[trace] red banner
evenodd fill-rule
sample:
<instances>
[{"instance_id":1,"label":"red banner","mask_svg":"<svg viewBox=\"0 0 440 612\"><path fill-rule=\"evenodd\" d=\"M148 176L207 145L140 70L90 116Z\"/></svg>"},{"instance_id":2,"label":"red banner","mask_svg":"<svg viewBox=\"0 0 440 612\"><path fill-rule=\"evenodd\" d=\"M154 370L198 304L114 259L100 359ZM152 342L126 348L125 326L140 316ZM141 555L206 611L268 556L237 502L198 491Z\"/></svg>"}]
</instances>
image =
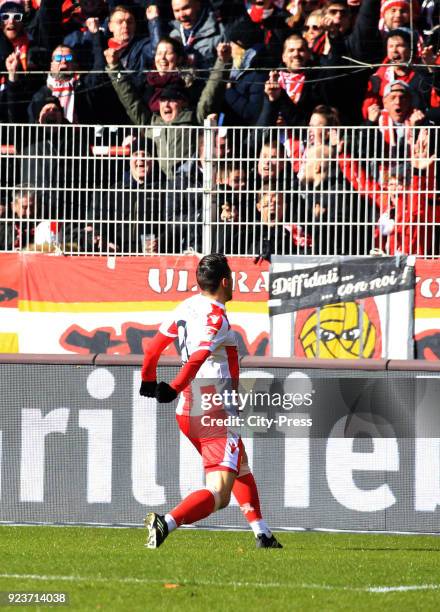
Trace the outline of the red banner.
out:
<instances>
[{"instance_id":1,"label":"red banner","mask_svg":"<svg viewBox=\"0 0 440 612\"><path fill-rule=\"evenodd\" d=\"M414 332L416 352L417 359L440 360L440 260L418 260L416 267L415 314L414 315Z\"/></svg>"},{"instance_id":2,"label":"red banner","mask_svg":"<svg viewBox=\"0 0 440 612\"><path fill-rule=\"evenodd\" d=\"M153 336L166 313L197 290L195 273L199 258L183 256L125 258L103 257L66 257L43 254L16 253L0 255L0 305L15 308L14 316L0 326L0 352L29 352L46 353L69 352L81 353L142 354L142 339ZM229 258L234 280L234 300L228 305L231 321L238 334L243 354L267 354L269 342L267 308L268 264L255 265L251 258Z\"/></svg>"}]
</instances>

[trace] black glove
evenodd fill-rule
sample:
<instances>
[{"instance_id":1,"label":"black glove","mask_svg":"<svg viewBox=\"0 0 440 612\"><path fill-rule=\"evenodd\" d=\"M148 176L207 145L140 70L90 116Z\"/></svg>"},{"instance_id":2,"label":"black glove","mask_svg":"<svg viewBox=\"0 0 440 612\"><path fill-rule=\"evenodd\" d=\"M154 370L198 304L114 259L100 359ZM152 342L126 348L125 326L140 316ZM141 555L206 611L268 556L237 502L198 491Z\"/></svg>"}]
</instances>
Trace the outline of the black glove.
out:
<instances>
[{"instance_id":1,"label":"black glove","mask_svg":"<svg viewBox=\"0 0 440 612\"><path fill-rule=\"evenodd\" d=\"M270 240L263 240L262 245L262 251L254 260L254 264L261 264L263 260L265 260L269 262L271 262L272 247Z\"/></svg>"},{"instance_id":2,"label":"black glove","mask_svg":"<svg viewBox=\"0 0 440 612\"><path fill-rule=\"evenodd\" d=\"M155 396L156 389L157 385L157 381L142 381L141 384L139 392L141 396L149 397L150 398L154 398Z\"/></svg>"},{"instance_id":3,"label":"black glove","mask_svg":"<svg viewBox=\"0 0 440 612\"><path fill-rule=\"evenodd\" d=\"M177 395L177 391L171 387L167 382L161 382L157 384L155 395L156 399L159 403L166 403L171 402L176 399Z\"/></svg>"}]
</instances>

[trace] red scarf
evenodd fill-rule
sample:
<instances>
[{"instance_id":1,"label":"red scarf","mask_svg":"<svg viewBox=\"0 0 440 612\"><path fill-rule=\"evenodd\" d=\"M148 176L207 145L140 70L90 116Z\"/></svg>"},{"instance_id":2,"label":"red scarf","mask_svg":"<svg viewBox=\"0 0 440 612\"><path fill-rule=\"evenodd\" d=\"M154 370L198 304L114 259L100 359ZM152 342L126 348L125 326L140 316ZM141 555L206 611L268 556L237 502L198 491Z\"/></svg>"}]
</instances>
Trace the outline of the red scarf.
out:
<instances>
[{"instance_id":1,"label":"red scarf","mask_svg":"<svg viewBox=\"0 0 440 612\"><path fill-rule=\"evenodd\" d=\"M440 106L440 92L433 87L431 90L431 98L430 103L432 108L439 108ZM435 64L438 65L440 64L440 56L438 55L435 60Z\"/></svg>"},{"instance_id":2,"label":"red scarf","mask_svg":"<svg viewBox=\"0 0 440 612\"><path fill-rule=\"evenodd\" d=\"M261 28L264 32L264 44L266 45L269 43L272 36L272 30L266 30L264 27L263 21L268 18L272 15L274 10L273 8L265 9L256 5L247 3L247 11L250 18L253 23L259 24Z\"/></svg>"},{"instance_id":3,"label":"red scarf","mask_svg":"<svg viewBox=\"0 0 440 612\"><path fill-rule=\"evenodd\" d=\"M251 4L247 9L248 14L250 18L254 23L261 24L265 19L269 18L272 14L274 9L273 8L267 9L262 8L264 7L256 6L255 4Z\"/></svg>"},{"instance_id":4,"label":"red scarf","mask_svg":"<svg viewBox=\"0 0 440 612\"><path fill-rule=\"evenodd\" d=\"M27 64L27 60L30 42L28 37L26 33L25 33L11 41L11 42L15 52L20 60L23 71L27 71L28 66Z\"/></svg>"},{"instance_id":5,"label":"red scarf","mask_svg":"<svg viewBox=\"0 0 440 612\"><path fill-rule=\"evenodd\" d=\"M304 229L300 226L295 224L285 225L284 228L291 233L292 242L295 246L299 246L305 248L313 246L313 239L309 234L305 233Z\"/></svg>"},{"instance_id":6,"label":"red scarf","mask_svg":"<svg viewBox=\"0 0 440 612\"><path fill-rule=\"evenodd\" d=\"M325 33L321 35L314 41L312 48L312 53L316 55L320 56L323 54L325 46L326 40L326 33Z\"/></svg>"},{"instance_id":7,"label":"red scarf","mask_svg":"<svg viewBox=\"0 0 440 612\"><path fill-rule=\"evenodd\" d=\"M281 88L285 90L290 99L294 104L298 104L302 94L305 80L305 73L296 73L285 71L280 71L279 76L279 80L278 82Z\"/></svg>"},{"instance_id":8,"label":"red scarf","mask_svg":"<svg viewBox=\"0 0 440 612\"><path fill-rule=\"evenodd\" d=\"M108 48L119 50L124 48L126 47L128 43L118 43L114 38L110 38L109 40L108 38Z\"/></svg>"}]
</instances>

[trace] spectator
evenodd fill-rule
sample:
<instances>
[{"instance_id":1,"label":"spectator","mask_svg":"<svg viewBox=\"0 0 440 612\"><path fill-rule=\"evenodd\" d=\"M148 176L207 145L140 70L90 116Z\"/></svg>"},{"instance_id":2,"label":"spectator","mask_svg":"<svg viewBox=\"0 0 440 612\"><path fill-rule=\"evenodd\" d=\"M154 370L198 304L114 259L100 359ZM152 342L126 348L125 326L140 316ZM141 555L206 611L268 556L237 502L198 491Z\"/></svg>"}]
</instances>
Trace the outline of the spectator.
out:
<instances>
[{"instance_id":1,"label":"spectator","mask_svg":"<svg viewBox=\"0 0 440 612\"><path fill-rule=\"evenodd\" d=\"M85 229L85 242L89 245L92 238L97 251L116 252L128 254L136 253L153 254L159 252L162 229L163 213L161 190L165 187L165 178L160 169L154 155L154 145L152 140L136 139L132 147L129 167L121 181L113 185L107 193L101 193L91 205L87 219L92 222Z\"/></svg>"},{"instance_id":2,"label":"spectator","mask_svg":"<svg viewBox=\"0 0 440 612\"><path fill-rule=\"evenodd\" d=\"M265 85L265 94L262 111L258 120L258 125L274 125L278 123L285 125L305 125L309 120L312 109L326 98L326 81L322 82L319 78L318 73L305 70L310 64L311 55L306 42L300 35L294 34L287 38L284 44L282 58L285 68L278 71L271 71L268 80Z\"/></svg>"},{"instance_id":3,"label":"spectator","mask_svg":"<svg viewBox=\"0 0 440 612\"><path fill-rule=\"evenodd\" d=\"M12 251L13 250L21 250L29 248L34 244L34 237L37 220L36 203L36 194L34 190L26 184L22 184L15 187L10 213L6 215L6 219L0 221L0 250Z\"/></svg>"},{"instance_id":4,"label":"spectator","mask_svg":"<svg viewBox=\"0 0 440 612\"><path fill-rule=\"evenodd\" d=\"M415 28L420 12L420 6L417 0L382 0L381 4L379 29L385 32L391 31L403 27ZM414 24L411 21L411 15L412 16Z\"/></svg>"},{"instance_id":5,"label":"spectator","mask_svg":"<svg viewBox=\"0 0 440 612\"><path fill-rule=\"evenodd\" d=\"M162 37L156 49L154 61L154 69L147 73L145 85L142 95L145 100L148 100L149 111L158 113L160 105L159 102L160 95L165 86L172 84L179 84L185 86L191 105L196 105L200 97L204 84L204 80L195 78L193 71L186 63L186 55L182 44L176 39L168 37Z\"/></svg>"},{"instance_id":6,"label":"spectator","mask_svg":"<svg viewBox=\"0 0 440 612\"><path fill-rule=\"evenodd\" d=\"M302 238L296 235L297 228L292 222L291 200L288 194L279 189L275 185L264 184L256 199L257 222L249 235L248 252L257 254L256 260L265 259L270 261L273 254L282 255L302 253L307 245L302 243Z\"/></svg>"},{"instance_id":7,"label":"spectator","mask_svg":"<svg viewBox=\"0 0 440 612\"><path fill-rule=\"evenodd\" d=\"M87 207L88 187L95 184L97 177L90 160L88 146L90 139L90 129L83 127L81 134L66 121L59 98L52 96L35 101L34 110L38 125L32 127L28 134L28 138L22 142L18 151L22 157L21 180L37 186L41 189L40 200L40 208L45 219L70 221L65 226L65 241L69 243L75 242L76 229L73 222L84 217Z\"/></svg>"},{"instance_id":8,"label":"spectator","mask_svg":"<svg viewBox=\"0 0 440 612\"><path fill-rule=\"evenodd\" d=\"M429 105L432 84L427 71L424 67L411 64L413 54L411 33L400 29L388 32L386 40L387 52L385 63L390 65L381 66L370 79L362 110L364 118L368 118L368 110L371 105L383 106L382 99L385 87L396 80L407 83L412 96L414 107L425 111Z\"/></svg>"},{"instance_id":9,"label":"spectator","mask_svg":"<svg viewBox=\"0 0 440 612\"><path fill-rule=\"evenodd\" d=\"M381 63L383 58L383 43L378 27L380 8L380 0L363 0L353 26L352 27L349 7L343 1L328 0L324 8L324 18L323 23L325 30L324 41L318 41L321 47L320 63L323 68L328 66L345 65L348 58L368 64L375 63ZM364 93L370 73L367 69L354 71L349 69L345 70L341 67L337 72L333 69L325 76L329 77L326 87L326 103L338 109L345 124L359 125L362 120L360 111Z\"/></svg>"},{"instance_id":10,"label":"spectator","mask_svg":"<svg viewBox=\"0 0 440 612\"><path fill-rule=\"evenodd\" d=\"M50 69L50 73L47 78L46 85L42 86L34 95L28 108L29 121L33 123L38 123L39 119L36 109L40 107L41 100L51 96L58 98L66 121L70 123L90 124L94 123L95 115L92 101L89 96L89 88L86 80L74 72L78 69L72 49L62 45L55 48L52 54ZM15 95L20 95L18 90Z\"/></svg>"},{"instance_id":11,"label":"spectator","mask_svg":"<svg viewBox=\"0 0 440 612\"><path fill-rule=\"evenodd\" d=\"M225 165L224 172L223 182L221 186L224 189L218 193L218 200L216 222L213 226L212 235L212 252L220 252L226 254L247 254L246 232L249 228L242 218L242 211L246 211L249 198L247 191L247 174L244 167L230 162Z\"/></svg>"},{"instance_id":12,"label":"spectator","mask_svg":"<svg viewBox=\"0 0 440 612\"><path fill-rule=\"evenodd\" d=\"M284 143L289 156L292 160L293 170L300 180L303 174L304 164L306 163L309 147L323 144L332 147L337 147L339 143L339 134L337 129L331 129L340 127L340 118L337 109L324 105L318 105L313 110L309 122L308 129L300 131L296 130L290 135L286 139Z\"/></svg>"},{"instance_id":13,"label":"spectator","mask_svg":"<svg viewBox=\"0 0 440 612\"><path fill-rule=\"evenodd\" d=\"M229 79L224 97L223 111L225 124L241 126L248 125L254 125L257 119L261 108L264 83L266 79L266 72L260 69L264 67L263 40L263 32L246 17L237 22L228 29L227 36L230 42L233 66L230 72Z\"/></svg>"},{"instance_id":14,"label":"spectator","mask_svg":"<svg viewBox=\"0 0 440 612\"><path fill-rule=\"evenodd\" d=\"M323 23L324 13L320 8L311 12L306 19L302 29L302 37L306 40L309 50L315 55L321 55L324 47L325 37L323 37L324 31Z\"/></svg>"},{"instance_id":15,"label":"spectator","mask_svg":"<svg viewBox=\"0 0 440 612\"><path fill-rule=\"evenodd\" d=\"M93 51L94 55L93 70L95 74L90 75L89 83L94 92L95 105L100 108L100 116L99 120L101 124L129 124L130 120L126 110L119 100L105 71L106 65L106 51L118 52L118 69L130 71L123 77L131 83L136 91L141 91L145 85L145 78L144 71L152 66L156 48L161 36L160 21L157 6L149 6L146 13L150 37L142 37L137 35L136 28L135 9L121 5L117 5L111 10L108 25L108 29L112 35L108 40L100 30L93 33Z\"/></svg>"},{"instance_id":16,"label":"spectator","mask_svg":"<svg viewBox=\"0 0 440 612\"><path fill-rule=\"evenodd\" d=\"M389 161L406 158L410 155L408 134L411 127L422 125L426 123L426 115L420 110L414 108L410 89L407 83L399 80L385 85L383 96L383 109L373 103L368 110L368 118L365 122L365 126L379 125L380 131L370 131L367 140L368 148L365 154L367 158L377 158ZM376 167L376 176L382 168Z\"/></svg>"},{"instance_id":17,"label":"spectator","mask_svg":"<svg viewBox=\"0 0 440 612\"><path fill-rule=\"evenodd\" d=\"M170 224L168 235L168 252L184 252L190 249L201 252L203 247L202 225L204 216L204 208L203 189L206 175L205 136L204 132L200 132L198 138L198 152L179 167L168 187L167 212L167 220ZM213 173L210 178L213 188L216 183L216 170L221 162L225 162L229 149L227 137L218 129L215 134L212 165ZM212 220L216 220L218 216L212 200Z\"/></svg>"},{"instance_id":18,"label":"spectator","mask_svg":"<svg viewBox=\"0 0 440 612\"><path fill-rule=\"evenodd\" d=\"M13 52L6 58L5 67L8 73L8 79L2 97L7 107L7 121L15 123L28 123L28 108L31 101L36 92L44 86L45 80L42 71L47 71L50 61L50 54L44 49L36 47L31 47L27 55L27 66L28 72L24 73L21 68L21 63L17 54Z\"/></svg>"},{"instance_id":19,"label":"spectator","mask_svg":"<svg viewBox=\"0 0 440 612\"><path fill-rule=\"evenodd\" d=\"M17 100L19 107L13 111L14 117L20 121L26 121L25 109L35 91L42 85L42 78L34 74L30 76L27 72L37 70L43 70L47 68L45 59L41 62L38 56L57 44L58 37L54 23L55 0L44 0L32 24L26 23L26 15L24 3L7 0L0 7L0 71L9 70L10 66L6 66L7 57L10 61L13 55L15 59L14 72L21 75L20 91L22 95ZM11 121L7 99L6 77L0 75L0 121Z\"/></svg>"},{"instance_id":20,"label":"spectator","mask_svg":"<svg viewBox=\"0 0 440 612\"><path fill-rule=\"evenodd\" d=\"M183 45L187 55L195 67L199 69L205 68L206 69L212 68L216 60L216 51L218 44L224 41L224 36L225 32L223 24L217 20L216 16L207 3L200 0L172 0L171 3L174 15L174 19L170 24L170 36L179 40Z\"/></svg>"},{"instance_id":21,"label":"spectator","mask_svg":"<svg viewBox=\"0 0 440 612\"><path fill-rule=\"evenodd\" d=\"M335 150L324 144L319 144L309 147L307 158L304 164L298 190L299 196L295 212L301 240L307 245L309 254L346 254L358 244L365 241L364 233L367 225L362 218L362 199L350 197L350 186L342 173L338 171L338 155Z\"/></svg>"},{"instance_id":22,"label":"spectator","mask_svg":"<svg viewBox=\"0 0 440 612\"><path fill-rule=\"evenodd\" d=\"M296 31L301 30L304 24L311 13L317 10L321 10L323 4L323 0L293 0L286 3L286 10L290 15L287 20L287 24L291 29Z\"/></svg>"},{"instance_id":23,"label":"spectator","mask_svg":"<svg viewBox=\"0 0 440 612\"><path fill-rule=\"evenodd\" d=\"M276 66L279 64L283 43L289 32L289 28L288 24L289 14L285 9L279 8L273 0L250 0L246 2L248 18L262 30L264 38L264 43L266 48L270 66Z\"/></svg>"},{"instance_id":24,"label":"spectator","mask_svg":"<svg viewBox=\"0 0 440 612\"><path fill-rule=\"evenodd\" d=\"M224 68L230 57L229 45L221 43L218 48L219 56L199 100L196 108L189 107L189 96L184 85L177 83L172 83L164 88L159 97L159 113L152 113L149 107L136 92L128 78L124 75L118 74L118 51L112 49L106 50L106 58L108 63L107 70L116 92L132 121L137 125L152 125L147 133L155 142L161 168L168 178L174 178L175 168L192 155L194 144L190 130L157 130L158 127L176 126L180 127L200 124L208 115L214 111L224 88Z\"/></svg>"},{"instance_id":25,"label":"spectator","mask_svg":"<svg viewBox=\"0 0 440 612\"><path fill-rule=\"evenodd\" d=\"M104 0L79 0L79 12L74 14L74 18L70 19L68 23L64 23L64 31L68 30L63 40L63 44L71 48L75 54L82 69L87 70L91 69L93 65L93 35L100 31L105 31L107 25L108 15L108 3Z\"/></svg>"},{"instance_id":26,"label":"spectator","mask_svg":"<svg viewBox=\"0 0 440 612\"><path fill-rule=\"evenodd\" d=\"M38 11L36 18L30 23L26 24L24 4L20 1L8 0L0 5L0 61L2 66L6 58L13 52L17 53L21 70L28 71L28 56L31 46L37 46L50 49L58 43L59 39L54 16L57 9L57 2L53 0L43 0Z\"/></svg>"},{"instance_id":27,"label":"spectator","mask_svg":"<svg viewBox=\"0 0 440 612\"><path fill-rule=\"evenodd\" d=\"M425 64L432 79L432 87L430 97L430 107L427 111L427 117L438 125L440 124L440 71L435 67L440 65L440 26L437 26L431 33L423 47L421 53L421 61Z\"/></svg>"},{"instance_id":28,"label":"spectator","mask_svg":"<svg viewBox=\"0 0 440 612\"><path fill-rule=\"evenodd\" d=\"M254 172L249 173L250 181L250 188L254 191L260 190L263 184L268 184L271 186L275 184L282 186L282 189L289 191L293 189L293 178L291 170L291 165L288 161L284 147L280 142L274 139L267 138L263 143L259 152L257 166Z\"/></svg>"},{"instance_id":29,"label":"spectator","mask_svg":"<svg viewBox=\"0 0 440 612\"><path fill-rule=\"evenodd\" d=\"M409 157L403 162L390 163L382 169L379 181L368 175L356 159L344 159L341 165L345 175L355 189L366 195L371 208L374 225L374 246L381 251L391 255L399 253L422 255L439 255L439 228L440 216L435 200L436 193L433 167L435 156L430 154L429 131L423 128L409 139L412 145Z\"/></svg>"}]
</instances>

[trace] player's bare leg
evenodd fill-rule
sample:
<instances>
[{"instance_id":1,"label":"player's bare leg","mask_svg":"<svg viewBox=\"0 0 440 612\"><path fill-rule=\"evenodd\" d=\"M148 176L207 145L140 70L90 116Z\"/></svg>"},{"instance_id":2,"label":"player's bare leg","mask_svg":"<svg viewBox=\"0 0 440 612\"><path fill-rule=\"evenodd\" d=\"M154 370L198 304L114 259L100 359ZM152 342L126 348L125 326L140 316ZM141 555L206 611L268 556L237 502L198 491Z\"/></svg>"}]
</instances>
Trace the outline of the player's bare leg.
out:
<instances>
[{"instance_id":1,"label":"player's bare leg","mask_svg":"<svg viewBox=\"0 0 440 612\"><path fill-rule=\"evenodd\" d=\"M148 534L146 546L153 549L159 547L170 533L184 523L193 524L205 518L217 510L226 507L229 503L231 492L236 476L235 472L217 470L206 473L206 487L190 494L168 513L164 516L149 512L145 520L145 525L148 530Z\"/></svg>"}]
</instances>

